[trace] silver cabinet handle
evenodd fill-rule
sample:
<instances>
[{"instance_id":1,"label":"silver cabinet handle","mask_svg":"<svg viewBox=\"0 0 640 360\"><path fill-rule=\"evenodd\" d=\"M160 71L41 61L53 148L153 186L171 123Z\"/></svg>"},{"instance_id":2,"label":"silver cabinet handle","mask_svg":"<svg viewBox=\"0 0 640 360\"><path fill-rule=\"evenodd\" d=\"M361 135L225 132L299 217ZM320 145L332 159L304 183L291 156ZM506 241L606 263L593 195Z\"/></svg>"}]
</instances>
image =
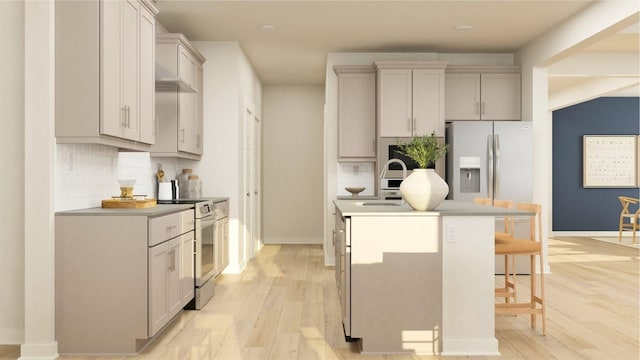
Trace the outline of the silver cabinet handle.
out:
<instances>
[{"instance_id":1,"label":"silver cabinet handle","mask_svg":"<svg viewBox=\"0 0 640 360\"><path fill-rule=\"evenodd\" d=\"M495 163L495 177L494 181L495 185L494 190L494 198L498 199L501 195L500 194L500 163L501 153L500 148L499 135L494 135Z\"/></svg>"},{"instance_id":2,"label":"silver cabinet handle","mask_svg":"<svg viewBox=\"0 0 640 360\"><path fill-rule=\"evenodd\" d=\"M410 118L406 119L408 120L408 129L411 133L412 129L412 119Z\"/></svg>"},{"instance_id":3,"label":"silver cabinet handle","mask_svg":"<svg viewBox=\"0 0 640 360\"><path fill-rule=\"evenodd\" d=\"M493 181L494 181L493 175L494 167L494 152L493 135L488 135L487 138L488 167L487 176L487 181L488 197L493 199L494 195Z\"/></svg>"},{"instance_id":4,"label":"silver cabinet handle","mask_svg":"<svg viewBox=\"0 0 640 360\"><path fill-rule=\"evenodd\" d=\"M201 135L199 134L197 135L196 136L196 147L198 147L199 149L200 145L200 139Z\"/></svg>"},{"instance_id":5,"label":"silver cabinet handle","mask_svg":"<svg viewBox=\"0 0 640 360\"><path fill-rule=\"evenodd\" d=\"M485 102L483 101L482 100L480 110L482 115L486 114L485 113Z\"/></svg>"},{"instance_id":6,"label":"silver cabinet handle","mask_svg":"<svg viewBox=\"0 0 640 360\"><path fill-rule=\"evenodd\" d=\"M130 128L130 107L127 105L125 105L125 126L128 128Z\"/></svg>"},{"instance_id":7,"label":"silver cabinet handle","mask_svg":"<svg viewBox=\"0 0 640 360\"><path fill-rule=\"evenodd\" d=\"M254 194L257 195L258 195L258 191L254 191Z\"/></svg>"},{"instance_id":8,"label":"silver cabinet handle","mask_svg":"<svg viewBox=\"0 0 640 360\"><path fill-rule=\"evenodd\" d=\"M121 125L122 127L126 127L127 117L127 107L126 105L121 109L122 111L122 118Z\"/></svg>"},{"instance_id":9,"label":"silver cabinet handle","mask_svg":"<svg viewBox=\"0 0 640 360\"><path fill-rule=\"evenodd\" d=\"M416 135L416 118L413 118L412 128L411 135L414 136Z\"/></svg>"},{"instance_id":10,"label":"silver cabinet handle","mask_svg":"<svg viewBox=\"0 0 640 360\"><path fill-rule=\"evenodd\" d=\"M478 101L476 101L475 106L475 114L479 114L480 102Z\"/></svg>"},{"instance_id":11,"label":"silver cabinet handle","mask_svg":"<svg viewBox=\"0 0 640 360\"><path fill-rule=\"evenodd\" d=\"M247 192L246 195L248 197L250 197L250 192Z\"/></svg>"},{"instance_id":12,"label":"silver cabinet handle","mask_svg":"<svg viewBox=\"0 0 640 360\"><path fill-rule=\"evenodd\" d=\"M184 143L185 141L185 129L183 128L180 130L181 134L181 142Z\"/></svg>"}]
</instances>

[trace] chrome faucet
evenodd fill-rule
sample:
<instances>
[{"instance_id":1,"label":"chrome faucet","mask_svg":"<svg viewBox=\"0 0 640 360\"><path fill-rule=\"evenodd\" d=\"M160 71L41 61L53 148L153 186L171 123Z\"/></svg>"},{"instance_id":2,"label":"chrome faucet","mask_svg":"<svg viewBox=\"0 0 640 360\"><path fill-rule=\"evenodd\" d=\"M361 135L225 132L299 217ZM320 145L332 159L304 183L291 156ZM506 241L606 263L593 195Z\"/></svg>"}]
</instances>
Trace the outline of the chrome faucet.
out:
<instances>
[{"instance_id":1,"label":"chrome faucet","mask_svg":"<svg viewBox=\"0 0 640 360\"><path fill-rule=\"evenodd\" d=\"M403 176L402 174L403 181L407 176L407 169L406 165L403 161L399 159L393 158L388 161L383 165L383 169L381 173L379 179L383 179L386 174L387 170L387 166L392 163L398 163L401 165L403 172Z\"/></svg>"}]
</instances>

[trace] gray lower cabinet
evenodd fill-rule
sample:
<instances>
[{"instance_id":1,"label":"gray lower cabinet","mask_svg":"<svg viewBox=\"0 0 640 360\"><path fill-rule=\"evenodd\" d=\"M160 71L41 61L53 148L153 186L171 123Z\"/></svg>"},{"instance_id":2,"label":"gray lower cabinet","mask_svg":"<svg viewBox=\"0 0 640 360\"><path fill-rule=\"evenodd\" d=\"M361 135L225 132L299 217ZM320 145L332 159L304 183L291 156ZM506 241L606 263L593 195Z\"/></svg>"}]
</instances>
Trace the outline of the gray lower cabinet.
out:
<instances>
[{"instance_id":1,"label":"gray lower cabinet","mask_svg":"<svg viewBox=\"0 0 640 360\"><path fill-rule=\"evenodd\" d=\"M155 216L116 215L117 210L100 214L56 214L56 336L61 354L129 354L138 352L155 335L193 298L194 285L193 278L193 209Z\"/></svg>"}]
</instances>

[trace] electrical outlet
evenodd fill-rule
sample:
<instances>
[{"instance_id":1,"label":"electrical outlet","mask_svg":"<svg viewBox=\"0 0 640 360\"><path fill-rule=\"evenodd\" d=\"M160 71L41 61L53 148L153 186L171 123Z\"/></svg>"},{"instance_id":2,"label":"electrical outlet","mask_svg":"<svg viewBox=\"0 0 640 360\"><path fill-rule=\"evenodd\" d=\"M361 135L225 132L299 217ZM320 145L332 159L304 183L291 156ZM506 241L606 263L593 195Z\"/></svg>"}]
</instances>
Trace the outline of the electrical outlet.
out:
<instances>
[{"instance_id":1,"label":"electrical outlet","mask_svg":"<svg viewBox=\"0 0 640 360\"><path fill-rule=\"evenodd\" d=\"M448 225L446 230L447 232L446 236L447 240L447 242L451 243L455 243L457 241L456 238L456 229L454 226Z\"/></svg>"}]
</instances>

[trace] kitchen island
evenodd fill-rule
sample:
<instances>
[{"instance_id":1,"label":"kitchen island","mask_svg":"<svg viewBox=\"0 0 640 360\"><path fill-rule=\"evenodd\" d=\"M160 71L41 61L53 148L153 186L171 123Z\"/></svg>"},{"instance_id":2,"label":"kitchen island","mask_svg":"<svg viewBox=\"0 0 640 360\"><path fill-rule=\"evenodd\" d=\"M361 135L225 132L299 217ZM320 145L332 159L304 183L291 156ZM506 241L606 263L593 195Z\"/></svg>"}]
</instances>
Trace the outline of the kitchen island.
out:
<instances>
[{"instance_id":1,"label":"kitchen island","mask_svg":"<svg viewBox=\"0 0 640 360\"><path fill-rule=\"evenodd\" d=\"M494 236L496 216L515 215L528 215L521 211L481 206L476 204L456 201L445 201L433 211L418 212L397 201L336 200L336 244L338 259L336 267L336 277L341 300L345 338L358 341L363 353L406 353L449 355L499 355L498 342L495 336L494 299Z\"/></svg>"}]
</instances>

